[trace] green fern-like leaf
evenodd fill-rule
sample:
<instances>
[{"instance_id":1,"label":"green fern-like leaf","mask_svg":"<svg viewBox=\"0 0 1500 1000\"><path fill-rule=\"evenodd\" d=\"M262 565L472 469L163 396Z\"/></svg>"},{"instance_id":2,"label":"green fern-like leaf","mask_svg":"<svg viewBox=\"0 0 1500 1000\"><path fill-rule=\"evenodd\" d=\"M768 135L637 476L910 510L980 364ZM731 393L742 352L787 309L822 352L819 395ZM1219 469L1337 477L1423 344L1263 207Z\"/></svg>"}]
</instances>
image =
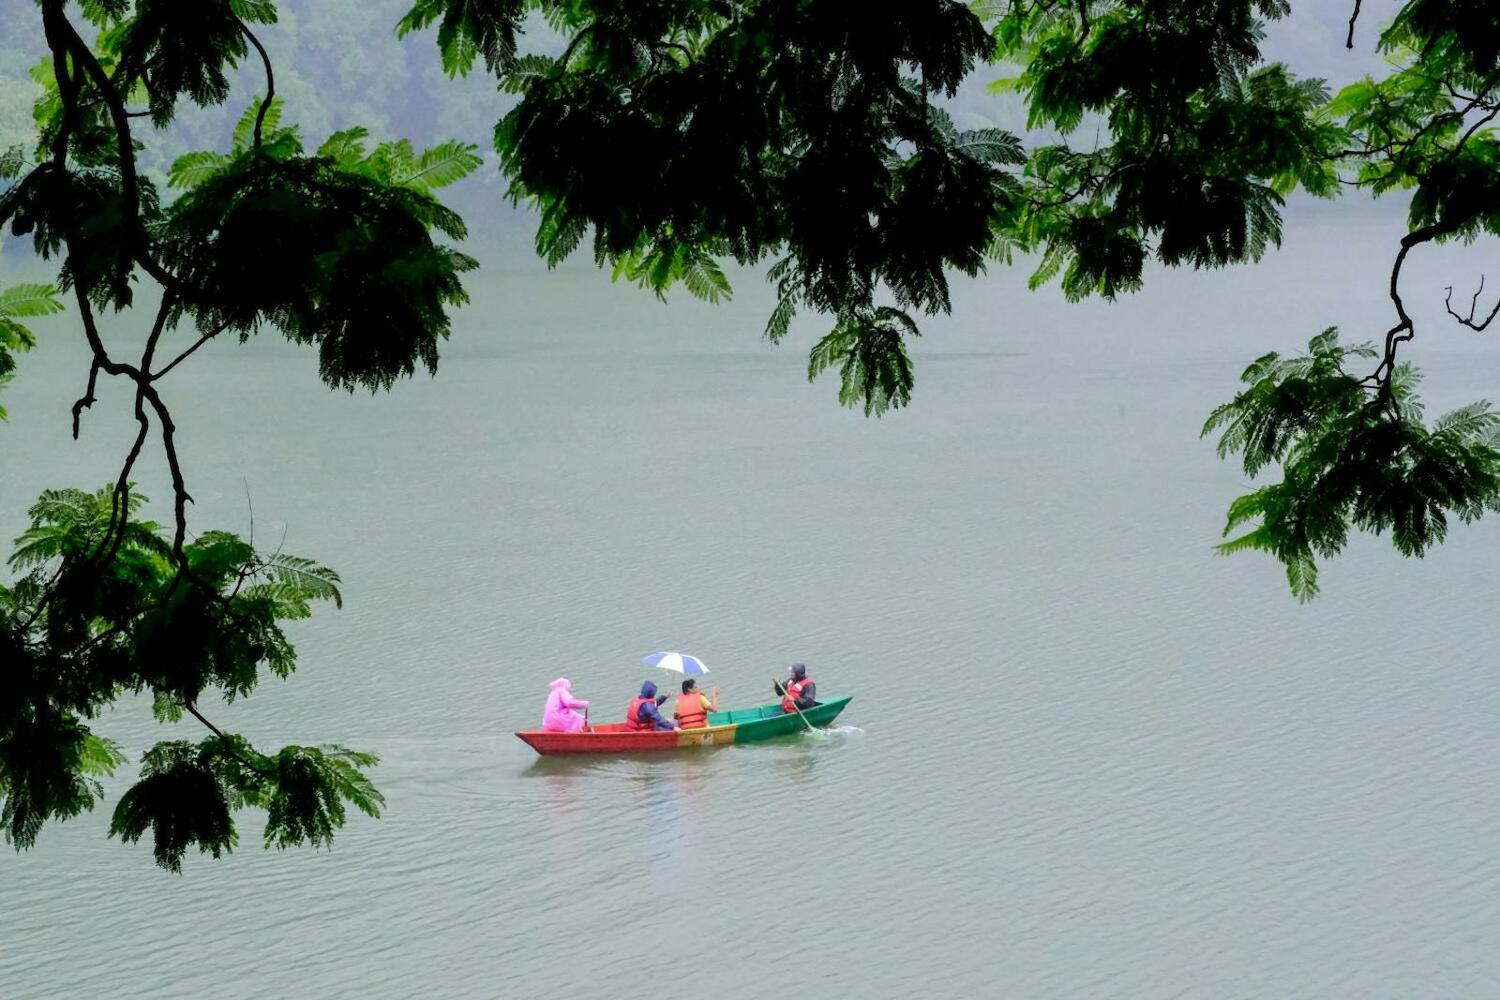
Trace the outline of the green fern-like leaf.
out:
<instances>
[{"instance_id":1,"label":"green fern-like leaf","mask_svg":"<svg viewBox=\"0 0 1500 1000\"><path fill-rule=\"evenodd\" d=\"M732 289L730 283L716 262L708 255L701 255L692 259L683 270L683 280L690 293L702 300L715 304L732 298Z\"/></svg>"},{"instance_id":2,"label":"green fern-like leaf","mask_svg":"<svg viewBox=\"0 0 1500 1000\"><path fill-rule=\"evenodd\" d=\"M785 338L789 331L791 322L796 313L797 303L795 295L790 292L785 292L779 299L776 306L768 320L765 330L765 337L774 344Z\"/></svg>"},{"instance_id":3,"label":"green fern-like leaf","mask_svg":"<svg viewBox=\"0 0 1500 1000\"><path fill-rule=\"evenodd\" d=\"M1290 590L1300 603L1308 603L1319 593L1318 580L1318 569L1315 559L1309 555L1298 555L1285 560L1286 573Z\"/></svg>"},{"instance_id":4,"label":"green fern-like leaf","mask_svg":"<svg viewBox=\"0 0 1500 1000\"><path fill-rule=\"evenodd\" d=\"M1439 417L1433 424L1433 435L1452 439L1456 442L1466 442L1472 440L1486 440L1500 425L1500 415L1495 412L1487 400L1479 400Z\"/></svg>"},{"instance_id":5,"label":"green fern-like leaf","mask_svg":"<svg viewBox=\"0 0 1500 1000\"><path fill-rule=\"evenodd\" d=\"M475 145L454 141L448 141L425 150L410 163L410 168L392 178L393 183L424 191L429 191L449 185L469 175L483 163Z\"/></svg>"},{"instance_id":6,"label":"green fern-like leaf","mask_svg":"<svg viewBox=\"0 0 1500 1000\"><path fill-rule=\"evenodd\" d=\"M282 553L269 558L263 564L263 572L272 580L297 587L307 600L332 600L337 608L342 608L342 597L338 587L341 579L336 572L309 559Z\"/></svg>"},{"instance_id":7,"label":"green fern-like leaf","mask_svg":"<svg viewBox=\"0 0 1500 1000\"><path fill-rule=\"evenodd\" d=\"M253 142L255 125L260 112L261 102L257 100L251 103L242 114L232 133L232 147L235 153L242 153L249 150ZM273 97L267 110L262 126L262 136L263 140L276 129L279 124L284 103L281 97Z\"/></svg>"},{"instance_id":8,"label":"green fern-like leaf","mask_svg":"<svg viewBox=\"0 0 1500 1000\"><path fill-rule=\"evenodd\" d=\"M319 848L332 842L334 832L346 822L346 802L370 816L378 818L384 799L362 771L378 762L376 756L333 746L317 747L287 746L275 757L275 769L264 799L267 816L264 838L266 846L283 849L305 843Z\"/></svg>"},{"instance_id":9,"label":"green fern-like leaf","mask_svg":"<svg viewBox=\"0 0 1500 1000\"><path fill-rule=\"evenodd\" d=\"M222 154L210 151L197 151L182 155L174 161L169 171L168 182L170 187L186 190L194 188L206 181L222 170L229 163L229 158Z\"/></svg>"},{"instance_id":10,"label":"green fern-like leaf","mask_svg":"<svg viewBox=\"0 0 1500 1000\"><path fill-rule=\"evenodd\" d=\"M86 733L79 745L77 764L79 772L90 776L103 777L111 775L127 758L116 742L92 733Z\"/></svg>"},{"instance_id":11,"label":"green fern-like leaf","mask_svg":"<svg viewBox=\"0 0 1500 1000\"><path fill-rule=\"evenodd\" d=\"M1002 129L993 128L959 132L952 146L958 152L975 160L996 165L1019 165L1026 162L1027 156L1019 137Z\"/></svg>"},{"instance_id":12,"label":"green fern-like leaf","mask_svg":"<svg viewBox=\"0 0 1500 1000\"><path fill-rule=\"evenodd\" d=\"M500 88L504 93L521 94L534 84L550 77L556 70L556 60L539 54L530 54L517 58L501 78Z\"/></svg>"},{"instance_id":13,"label":"green fern-like leaf","mask_svg":"<svg viewBox=\"0 0 1500 1000\"><path fill-rule=\"evenodd\" d=\"M276 4L270 0L230 0L231 9L242 19L252 23L271 24L277 22L277 11Z\"/></svg>"},{"instance_id":14,"label":"green fern-like leaf","mask_svg":"<svg viewBox=\"0 0 1500 1000\"><path fill-rule=\"evenodd\" d=\"M823 371L838 365L840 378L839 402L847 407L862 405L866 416L881 416L890 409L903 407L909 403L914 382L912 366L904 341L905 337L918 335L916 324L906 313L891 307L881 307L866 315L852 313L841 316L834 329L811 349L809 356L808 377L811 382Z\"/></svg>"},{"instance_id":15,"label":"green fern-like leaf","mask_svg":"<svg viewBox=\"0 0 1500 1000\"><path fill-rule=\"evenodd\" d=\"M47 284L28 283L14 285L0 291L0 317L36 317L54 314L63 311L65 305L59 300L57 290L53 285Z\"/></svg>"},{"instance_id":16,"label":"green fern-like leaf","mask_svg":"<svg viewBox=\"0 0 1500 1000\"><path fill-rule=\"evenodd\" d=\"M369 130L359 125L332 134L318 149L316 155L332 159L341 168L350 169L366 157L364 141L369 135Z\"/></svg>"}]
</instances>

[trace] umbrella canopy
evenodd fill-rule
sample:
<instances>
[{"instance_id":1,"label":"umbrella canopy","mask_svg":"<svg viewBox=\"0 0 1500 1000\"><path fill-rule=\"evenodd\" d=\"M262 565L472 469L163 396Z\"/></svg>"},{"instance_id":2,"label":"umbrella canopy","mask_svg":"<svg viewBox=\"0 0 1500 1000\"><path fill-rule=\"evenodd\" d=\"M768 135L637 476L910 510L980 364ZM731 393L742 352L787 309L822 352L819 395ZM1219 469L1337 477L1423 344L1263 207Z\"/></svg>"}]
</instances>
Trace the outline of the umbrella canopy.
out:
<instances>
[{"instance_id":1,"label":"umbrella canopy","mask_svg":"<svg viewBox=\"0 0 1500 1000\"><path fill-rule=\"evenodd\" d=\"M710 672L701 660L693 656L676 652L658 651L650 654L642 659L643 664L673 671L691 676L701 676Z\"/></svg>"}]
</instances>

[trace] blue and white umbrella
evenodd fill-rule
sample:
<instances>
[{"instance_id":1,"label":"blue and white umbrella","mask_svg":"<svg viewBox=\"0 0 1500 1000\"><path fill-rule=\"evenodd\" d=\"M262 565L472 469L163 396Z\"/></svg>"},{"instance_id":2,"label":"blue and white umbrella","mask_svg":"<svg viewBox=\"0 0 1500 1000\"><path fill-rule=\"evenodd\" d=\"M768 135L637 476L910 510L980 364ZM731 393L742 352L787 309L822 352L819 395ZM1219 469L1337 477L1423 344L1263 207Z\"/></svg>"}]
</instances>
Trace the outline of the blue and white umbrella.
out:
<instances>
[{"instance_id":1,"label":"blue and white umbrella","mask_svg":"<svg viewBox=\"0 0 1500 1000\"><path fill-rule=\"evenodd\" d=\"M659 651L650 654L642 659L643 664L676 672L691 676L702 676L709 672L707 666L697 657L677 652Z\"/></svg>"}]
</instances>

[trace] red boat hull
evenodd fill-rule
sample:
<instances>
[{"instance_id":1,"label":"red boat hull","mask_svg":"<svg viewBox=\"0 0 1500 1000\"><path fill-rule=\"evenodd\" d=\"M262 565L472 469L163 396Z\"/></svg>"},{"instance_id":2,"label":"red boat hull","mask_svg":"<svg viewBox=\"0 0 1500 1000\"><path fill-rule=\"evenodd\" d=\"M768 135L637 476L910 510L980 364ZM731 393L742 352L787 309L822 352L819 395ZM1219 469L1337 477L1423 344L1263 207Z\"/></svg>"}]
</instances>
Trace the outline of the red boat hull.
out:
<instances>
[{"instance_id":1,"label":"red boat hull","mask_svg":"<svg viewBox=\"0 0 1500 1000\"><path fill-rule=\"evenodd\" d=\"M628 730L623 723L592 726L586 733L562 733L533 730L520 731L515 734L542 755L609 754L677 750L682 744L683 732L677 730L655 731ZM688 733L705 733L711 730L697 730Z\"/></svg>"}]
</instances>

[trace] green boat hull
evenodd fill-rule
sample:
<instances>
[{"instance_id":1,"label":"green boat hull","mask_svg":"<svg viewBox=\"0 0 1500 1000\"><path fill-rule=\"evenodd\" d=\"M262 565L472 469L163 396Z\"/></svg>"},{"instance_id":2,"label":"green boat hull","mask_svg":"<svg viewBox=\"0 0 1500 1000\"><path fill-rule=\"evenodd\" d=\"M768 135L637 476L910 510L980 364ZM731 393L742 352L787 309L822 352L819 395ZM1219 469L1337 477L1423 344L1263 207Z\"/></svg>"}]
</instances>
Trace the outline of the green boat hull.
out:
<instances>
[{"instance_id":1,"label":"green boat hull","mask_svg":"<svg viewBox=\"0 0 1500 1000\"><path fill-rule=\"evenodd\" d=\"M794 735L806 729L803 717L814 727L826 726L838 716L853 698L849 696L821 702L799 715L782 713L779 704L712 713L708 717L708 726L736 725L734 743L754 742Z\"/></svg>"}]
</instances>

